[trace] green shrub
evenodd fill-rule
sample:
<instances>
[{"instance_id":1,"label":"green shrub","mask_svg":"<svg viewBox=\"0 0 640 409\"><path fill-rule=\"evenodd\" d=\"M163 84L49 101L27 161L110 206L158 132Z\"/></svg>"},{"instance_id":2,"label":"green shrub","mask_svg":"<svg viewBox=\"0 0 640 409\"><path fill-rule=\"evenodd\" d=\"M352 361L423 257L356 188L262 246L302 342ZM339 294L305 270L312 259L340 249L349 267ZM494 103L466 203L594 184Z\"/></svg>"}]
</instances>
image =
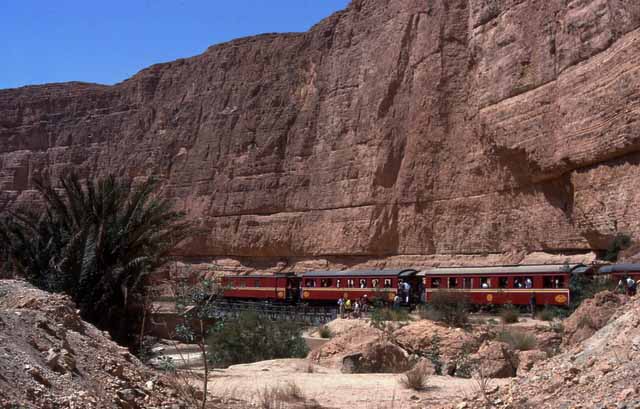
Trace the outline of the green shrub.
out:
<instances>
[{"instance_id":1,"label":"green shrub","mask_svg":"<svg viewBox=\"0 0 640 409\"><path fill-rule=\"evenodd\" d=\"M520 313L516 306L510 305L505 305L500 312L500 317L502 322L506 324L516 323L519 321Z\"/></svg>"},{"instance_id":2,"label":"green shrub","mask_svg":"<svg viewBox=\"0 0 640 409\"><path fill-rule=\"evenodd\" d=\"M432 293L428 304L421 310L420 314L422 318L443 322L451 326L462 327L468 323L470 305L468 297L464 293L445 290L439 290Z\"/></svg>"},{"instance_id":3,"label":"green shrub","mask_svg":"<svg viewBox=\"0 0 640 409\"><path fill-rule=\"evenodd\" d=\"M614 238L608 248L602 260L613 262L618 261L619 253L623 250L629 248L632 243L632 239L628 234L618 233Z\"/></svg>"},{"instance_id":4,"label":"green shrub","mask_svg":"<svg viewBox=\"0 0 640 409\"><path fill-rule=\"evenodd\" d=\"M333 335L331 330L328 326L324 325L319 328L318 333L321 338L328 339L332 338Z\"/></svg>"},{"instance_id":5,"label":"green shrub","mask_svg":"<svg viewBox=\"0 0 640 409\"><path fill-rule=\"evenodd\" d=\"M224 367L236 364L249 363L271 359L290 358L304 358L308 352L308 348L302 336L302 327L297 323L289 321L274 321L253 312L243 312L236 318L232 318L221 321L211 330L207 339L209 360L216 366Z\"/></svg>"},{"instance_id":6,"label":"green shrub","mask_svg":"<svg viewBox=\"0 0 640 409\"><path fill-rule=\"evenodd\" d=\"M502 342L508 343L513 349L521 351L526 351L534 349L537 345L537 341L535 336L526 333L522 331L514 330L504 329L498 333L496 339Z\"/></svg>"},{"instance_id":7,"label":"green shrub","mask_svg":"<svg viewBox=\"0 0 640 409\"><path fill-rule=\"evenodd\" d=\"M597 293L608 290L613 292L618 284L612 280L607 276L597 276L593 277L582 274L576 274L571 277L570 283L571 299L570 309L565 313L567 314L574 310L585 300L594 297Z\"/></svg>"},{"instance_id":8,"label":"green shrub","mask_svg":"<svg viewBox=\"0 0 640 409\"><path fill-rule=\"evenodd\" d=\"M162 371L172 373L176 372L176 365L172 357L168 356L161 356L159 358L157 366Z\"/></svg>"}]
</instances>

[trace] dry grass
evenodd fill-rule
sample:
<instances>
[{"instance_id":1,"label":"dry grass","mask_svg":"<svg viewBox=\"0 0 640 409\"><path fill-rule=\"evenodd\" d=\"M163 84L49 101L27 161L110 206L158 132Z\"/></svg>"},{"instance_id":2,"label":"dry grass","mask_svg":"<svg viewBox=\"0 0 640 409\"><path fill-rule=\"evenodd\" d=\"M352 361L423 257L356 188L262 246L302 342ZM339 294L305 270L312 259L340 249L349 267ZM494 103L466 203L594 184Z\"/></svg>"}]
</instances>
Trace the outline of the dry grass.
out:
<instances>
[{"instance_id":1,"label":"dry grass","mask_svg":"<svg viewBox=\"0 0 640 409\"><path fill-rule=\"evenodd\" d=\"M261 389L258 394L258 407L262 409L283 409L288 407L290 403L303 402L307 403L304 395L300 387L295 382L291 381L283 385L272 386ZM316 404L316 406L309 406L312 407L317 407L317 403L314 401L310 401L309 404Z\"/></svg>"},{"instance_id":2,"label":"dry grass","mask_svg":"<svg viewBox=\"0 0 640 409\"><path fill-rule=\"evenodd\" d=\"M515 306L507 305L501 309L500 314L501 321L506 324L518 323L520 314L519 311Z\"/></svg>"},{"instance_id":3,"label":"dry grass","mask_svg":"<svg viewBox=\"0 0 640 409\"><path fill-rule=\"evenodd\" d=\"M405 388L410 389L417 391L422 391L426 389L428 384L429 374L424 366L418 365L412 369L408 371L401 377L400 382Z\"/></svg>"},{"instance_id":4,"label":"dry grass","mask_svg":"<svg viewBox=\"0 0 640 409\"><path fill-rule=\"evenodd\" d=\"M534 349L537 345L537 341L535 336L526 333L522 331L504 329L497 334L497 340L503 342L508 343L513 349L521 351L526 351Z\"/></svg>"},{"instance_id":5,"label":"dry grass","mask_svg":"<svg viewBox=\"0 0 640 409\"><path fill-rule=\"evenodd\" d=\"M482 360L477 366L472 376L478 393L482 398L486 408L493 408L494 405L489 395L493 385L492 379L486 376L486 372L484 368L484 364Z\"/></svg>"}]
</instances>

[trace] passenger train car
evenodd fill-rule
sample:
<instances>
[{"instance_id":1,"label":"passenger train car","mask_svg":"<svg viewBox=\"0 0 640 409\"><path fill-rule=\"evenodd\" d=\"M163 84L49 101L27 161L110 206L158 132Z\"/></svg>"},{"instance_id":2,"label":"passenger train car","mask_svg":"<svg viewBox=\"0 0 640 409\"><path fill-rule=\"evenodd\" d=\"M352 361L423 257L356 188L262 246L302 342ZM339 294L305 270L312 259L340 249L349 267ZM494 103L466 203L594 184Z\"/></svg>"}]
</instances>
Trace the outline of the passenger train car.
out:
<instances>
[{"instance_id":1,"label":"passenger train car","mask_svg":"<svg viewBox=\"0 0 640 409\"><path fill-rule=\"evenodd\" d=\"M499 304L528 305L534 298L537 305L568 306L572 295L569 288L571 277L576 274L605 275L615 280L629 276L640 280L640 264L620 264L600 267L588 266L580 264L558 264L554 265L522 265L483 267L444 267L420 269L396 269L345 271L318 271L269 275L230 275L222 278L221 283L224 298L239 300L254 300L295 303L300 302L322 304L335 303L339 297L354 299L366 297L370 300L376 299L391 303L399 292L400 283L407 282L410 286L410 298L412 302L429 302L435 292L443 290L466 294L471 303L479 305Z\"/></svg>"},{"instance_id":2,"label":"passenger train car","mask_svg":"<svg viewBox=\"0 0 640 409\"><path fill-rule=\"evenodd\" d=\"M425 295L425 301L429 302L434 292L444 289L467 294L471 304L501 304L528 305L534 296L536 304L553 305L568 305L570 298L569 284L572 271L583 266L577 265L520 265L518 266L483 267L435 268L422 271L417 275L423 279Z\"/></svg>"}]
</instances>

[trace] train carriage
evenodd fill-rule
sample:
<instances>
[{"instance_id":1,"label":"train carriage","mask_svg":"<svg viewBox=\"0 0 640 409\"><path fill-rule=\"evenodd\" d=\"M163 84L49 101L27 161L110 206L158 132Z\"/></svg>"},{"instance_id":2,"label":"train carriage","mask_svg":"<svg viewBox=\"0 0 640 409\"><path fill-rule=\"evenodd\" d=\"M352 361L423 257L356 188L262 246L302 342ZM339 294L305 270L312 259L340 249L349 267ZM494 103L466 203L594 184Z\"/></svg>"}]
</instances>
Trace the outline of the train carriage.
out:
<instances>
[{"instance_id":1,"label":"train carriage","mask_svg":"<svg viewBox=\"0 0 640 409\"><path fill-rule=\"evenodd\" d=\"M600 267L598 271L598 275L607 275L616 282L625 278L630 277L636 281L640 280L640 264L625 263L615 264Z\"/></svg>"},{"instance_id":2,"label":"train carriage","mask_svg":"<svg viewBox=\"0 0 640 409\"><path fill-rule=\"evenodd\" d=\"M301 279L302 300L312 302L334 302L341 297L348 299L358 299L366 295L369 300L380 299L387 301L392 301L397 293L398 285L401 280L406 280L410 282L415 279L416 269L388 269L383 270L341 271L319 271L303 273Z\"/></svg>"},{"instance_id":3,"label":"train carriage","mask_svg":"<svg viewBox=\"0 0 640 409\"><path fill-rule=\"evenodd\" d=\"M275 301L285 301L296 297L295 293L298 287L299 278L293 273L285 273L287 274L263 275L234 275L224 276L221 281L222 290L224 298L237 299Z\"/></svg>"},{"instance_id":4,"label":"train carriage","mask_svg":"<svg viewBox=\"0 0 640 409\"><path fill-rule=\"evenodd\" d=\"M487 267L472 267L434 268L421 271L416 275L423 280L425 302L429 302L435 291L446 290L460 292L468 295L469 301L473 304L485 305L490 304L503 304L526 305L531 302L531 296L535 295L535 304L565 306L569 304L570 298L569 284L572 271L581 265L563 265L526 265Z\"/></svg>"}]
</instances>

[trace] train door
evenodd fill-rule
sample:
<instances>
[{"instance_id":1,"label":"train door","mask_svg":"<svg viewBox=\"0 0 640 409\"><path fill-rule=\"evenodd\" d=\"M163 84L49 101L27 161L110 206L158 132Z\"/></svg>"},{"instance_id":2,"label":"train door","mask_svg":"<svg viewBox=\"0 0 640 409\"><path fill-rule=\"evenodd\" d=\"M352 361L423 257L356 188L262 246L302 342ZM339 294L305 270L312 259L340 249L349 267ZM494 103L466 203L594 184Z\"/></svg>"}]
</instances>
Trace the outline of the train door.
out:
<instances>
[{"instance_id":1,"label":"train door","mask_svg":"<svg viewBox=\"0 0 640 409\"><path fill-rule=\"evenodd\" d=\"M287 277L286 298L287 303L296 304L300 301L301 292L300 288L301 282L301 278L293 276L295 277Z\"/></svg>"}]
</instances>

